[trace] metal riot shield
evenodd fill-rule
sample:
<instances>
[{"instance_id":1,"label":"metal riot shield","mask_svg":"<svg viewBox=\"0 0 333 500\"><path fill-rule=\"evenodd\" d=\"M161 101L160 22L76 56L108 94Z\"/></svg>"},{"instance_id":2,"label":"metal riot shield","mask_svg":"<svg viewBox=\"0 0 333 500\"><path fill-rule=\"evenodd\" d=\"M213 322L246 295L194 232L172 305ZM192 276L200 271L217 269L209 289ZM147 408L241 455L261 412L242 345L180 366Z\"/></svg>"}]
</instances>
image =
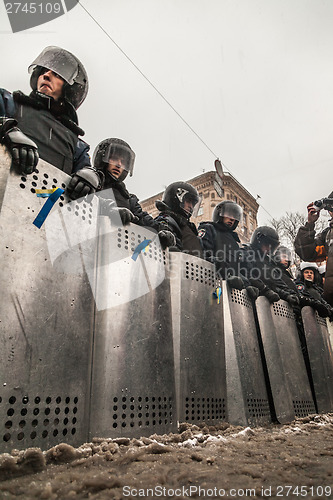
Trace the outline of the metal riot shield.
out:
<instances>
[{"instance_id":1,"label":"metal riot shield","mask_svg":"<svg viewBox=\"0 0 333 500\"><path fill-rule=\"evenodd\" d=\"M0 188L1 266L0 333L1 351L0 375L1 379L0 402L0 452L35 446L45 449L63 441L77 446L88 439L89 369L91 361L92 339L91 318L93 314L94 302L86 273L82 270L77 273L66 273L52 266L44 223L39 229L32 223L45 202L45 198L36 196L37 189L65 188L69 176L43 161L39 161L37 171L28 176L19 175L11 166L11 158L1 148L0 155ZM64 193L53 207L49 217L61 206L65 207L68 200Z\"/></svg>"},{"instance_id":2,"label":"metal riot shield","mask_svg":"<svg viewBox=\"0 0 333 500\"><path fill-rule=\"evenodd\" d=\"M223 306L213 296L215 285L215 266L197 257L178 252L171 252L170 257L170 268L172 317L175 363L177 403L179 419L181 422L215 424L226 419L226 378L223 327Z\"/></svg>"},{"instance_id":3,"label":"metal riot shield","mask_svg":"<svg viewBox=\"0 0 333 500\"><path fill-rule=\"evenodd\" d=\"M132 224L124 228L112 225L108 217L101 217L97 264L96 288L97 306L95 321L90 428L90 436L130 437L175 431L177 424L175 401L175 382L171 319L170 284L167 268L167 254L162 250L156 233L148 229Z\"/></svg>"},{"instance_id":4,"label":"metal riot shield","mask_svg":"<svg viewBox=\"0 0 333 500\"><path fill-rule=\"evenodd\" d=\"M226 360L227 386L228 421L233 424L242 425L261 425L271 421L271 413L261 356L252 304L246 292L234 289L230 290L225 281L222 281L224 313L224 325Z\"/></svg>"},{"instance_id":5,"label":"metal riot shield","mask_svg":"<svg viewBox=\"0 0 333 500\"><path fill-rule=\"evenodd\" d=\"M328 318L327 317L326 322L328 330L328 336L330 343L331 349L333 346L333 323L328 320Z\"/></svg>"},{"instance_id":6,"label":"metal riot shield","mask_svg":"<svg viewBox=\"0 0 333 500\"><path fill-rule=\"evenodd\" d=\"M273 399L276 418L281 423L290 422L296 417L306 416L310 413L315 413L315 409L305 363L303 358L299 336L293 312L288 303L282 300L272 304L264 297L259 297L256 301L256 308L269 380Z\"/></svg>"},{"instance_id":7,"label":"metal riot shield","mask_svg":"<svg viewBox=\"0 0 333 500\"><path fill-rule=\"evenodd\" d=\"M326 319L322 318L311 307L307 306L302 308L302 317L310 366L312 375L315 394L319 413L333 411L333 358L332 349L327 328Z\"/></svg>"}]
</instances>

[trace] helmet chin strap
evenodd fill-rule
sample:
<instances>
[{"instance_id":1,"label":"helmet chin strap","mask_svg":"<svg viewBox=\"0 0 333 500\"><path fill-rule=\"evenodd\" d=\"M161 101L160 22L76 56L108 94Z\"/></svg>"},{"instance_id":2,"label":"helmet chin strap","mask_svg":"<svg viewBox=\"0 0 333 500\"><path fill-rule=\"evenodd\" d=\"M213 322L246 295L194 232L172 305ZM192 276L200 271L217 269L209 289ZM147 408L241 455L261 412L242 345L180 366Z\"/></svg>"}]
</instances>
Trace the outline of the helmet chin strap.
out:
<instances>
[{"instance_id":1,"label":"helmet chin strap","mask_svg":"<svg viewBox=\"0 0 333 500\"><path fill-rule=\"evenodd\" d=\"M107 173L113 180L117 182L121 182L124 181L127 176L128 172L125 170L121 173L119 177L115 177L107 168Z\"/></svg>"}]
</instances>

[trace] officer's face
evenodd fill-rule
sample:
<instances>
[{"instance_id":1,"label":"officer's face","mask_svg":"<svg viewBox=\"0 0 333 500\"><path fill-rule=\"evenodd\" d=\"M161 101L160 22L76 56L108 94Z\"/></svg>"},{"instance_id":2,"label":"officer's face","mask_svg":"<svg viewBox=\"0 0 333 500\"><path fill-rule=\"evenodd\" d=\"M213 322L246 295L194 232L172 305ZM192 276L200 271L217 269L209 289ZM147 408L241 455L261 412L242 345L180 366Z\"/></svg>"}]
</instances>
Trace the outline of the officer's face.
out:
<instances>
[{"instance_id":1,"label":"officer's face","mask_svg":"<svg viewBox=\"0 0 333 500\"><path fill-rule=\"evenodd\" d=\"M42 75L40 75L37 81L37 90L42 93L51 97L57 100L61 97L64 83L64 80L57 74L50 70L46 70Z\"/></svg>"},{"instance_id":2,"label":"officer's face","mask_svg":"<svg viewBox=\"0 0 333 500\"><path fill-rule=\"evenodd\" d=\"M303 272L304 278L305 280L313 282L314 280L314 272L310 269L305 269Z\"/></svg>"},{"instance_id":3,"label":"officer's face","mask_svg":"<svg viewBox=\"0 0 333 500\"><path fill-rule=\"evenodd\" d=\"M118 179L123 172L124 170L124 159L120 157L114 157L109 160L108 172L109 171L112 175L112 176Z\"/></svg>"},{"instance_id":4,"label":"officer's face","mask_svg":"<svg viewBox=\"0 0 333 500\"><path fill-rule=\"evenodd\" d=\"M185 199L183 203L183 207L186 212L192 215L194 207L194 201L189 199Z\"/></svg>"},{"instance_id":5,"label":"officer's face","mask_svg":"<svg viewBox=\"0 0 333 500\"><path fill-rule=\"evenodd\" d=\"M223 216L222 219L224 224L228 226L228 227L232 227L234 225L235 221L235 219L231 217Z\"/></svg>"},{"instance_id":6,"label":"officer's face","mask_svg":"<svg viewBox=\"0 0 333 500\"><path fill-rule=\"evenodd\" d=\"M280 259L280 263L286 268L288 268L289 264L289 261L287 256L282 255Z\"/></svg>"}]
</instances>

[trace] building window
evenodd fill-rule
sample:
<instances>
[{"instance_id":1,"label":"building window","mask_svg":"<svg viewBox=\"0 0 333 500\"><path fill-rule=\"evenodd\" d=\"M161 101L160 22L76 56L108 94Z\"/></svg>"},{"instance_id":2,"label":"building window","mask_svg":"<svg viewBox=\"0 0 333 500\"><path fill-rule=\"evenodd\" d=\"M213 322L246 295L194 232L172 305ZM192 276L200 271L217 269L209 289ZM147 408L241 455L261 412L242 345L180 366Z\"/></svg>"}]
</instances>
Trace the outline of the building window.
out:
<instances>
[{"instance_id":1,"label":"building window","mask_svg":"<svg viewBox=\"0 0 333 500\"><path fill-rule=\"evenodd\" d=\"M211 194L211 198L214 199L215 198L215 194L213 191Z\"/></svg>"},{"instance_id":2,"label":"building window","mask_svg":"<svg viewBox=\"0 0 333 500\"><path fill-rule=\"evenodd\" d=\"M199 216L203 215L203 208L204 207L200 206L198 211L197 216Z\"/></svg>"}]
</instances>

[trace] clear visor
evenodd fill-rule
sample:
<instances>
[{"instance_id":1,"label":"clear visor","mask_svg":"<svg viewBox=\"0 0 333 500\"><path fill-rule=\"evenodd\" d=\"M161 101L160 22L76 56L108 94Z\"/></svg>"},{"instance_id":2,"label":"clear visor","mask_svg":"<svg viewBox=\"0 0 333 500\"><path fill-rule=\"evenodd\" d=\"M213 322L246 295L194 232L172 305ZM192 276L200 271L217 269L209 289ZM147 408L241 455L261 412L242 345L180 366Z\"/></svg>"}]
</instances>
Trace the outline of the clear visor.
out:
<instances>
[{"instance_id":1,"label":"clear visor","mask_svg":"<svg viewBox=\"0 0 333 500\"><path fill-rule=\"evenodd\" d=\"M242 213L243 213L242 209L238 204L228 203L218 207L218 211L219 217L226 217L231 218L239 222L241 222L242 218Z\"/></svg>"},{"instance_id":2,"label":"clear visor","mask_svg":"<svg viewBox=\"0 0 333 500\"><path fill-rule=\"evenodd\" d=\"M281 261L284 260L291 261L292 259L292 255L290 250L286 248L278 248L275 254L277 258Z\"/></svg>"},{"instance_id":3,"label":"clear visor","mask_svg":"<svg viewBox=\"0 0 333 500\"><path fill-rule=\"evenodd\" d=\"M193 217L197 217L199 209L201 204L202 198L201 196L197 197L192 196L194 195L189 194L185 194L181 203L180 204L181 208L191 215Z\"/></svg>"},{"instance_id":4,"label":"clear visor","mask_svg":"<svg viewBox=\"0 0 333 500\"><path fill-rule=\"evenodd\" d=\"M279 242L271 238L264 237L260 242L261 246L269 248L270 255L271 254L273 254L278 246L279 244Z\"/></svg>"},{"instance_id":5,"label":"clear visor","mask_svg":"<svg viewBox=\"0 0 333 500\"><path fill-rule=\"evenodd\" d=\"M33 62L28 68L30 74L36 66L41 66L56 73L70 85L72 85L76 82L84 85L86 80L85 78L84 71L80 71L80 63L72 54L65 50L58 47L46 47L43 51Z\"/></svg>"},{"instance_id":6,"label":"clear visor","mask_svg":"<svg viewBox=\"0 0 333 500\"><path fill-rule=\"evenodd\" d=\"M103 158L103 162L121 167L132 175L135 157L135 153L130 149L124 145L110 143L107 148L104 154Z\"/></svg>"}]
</instances>

